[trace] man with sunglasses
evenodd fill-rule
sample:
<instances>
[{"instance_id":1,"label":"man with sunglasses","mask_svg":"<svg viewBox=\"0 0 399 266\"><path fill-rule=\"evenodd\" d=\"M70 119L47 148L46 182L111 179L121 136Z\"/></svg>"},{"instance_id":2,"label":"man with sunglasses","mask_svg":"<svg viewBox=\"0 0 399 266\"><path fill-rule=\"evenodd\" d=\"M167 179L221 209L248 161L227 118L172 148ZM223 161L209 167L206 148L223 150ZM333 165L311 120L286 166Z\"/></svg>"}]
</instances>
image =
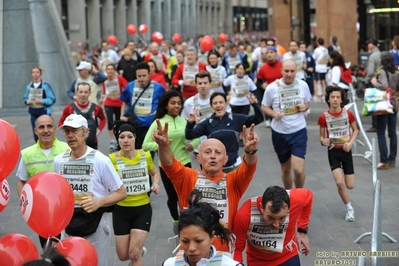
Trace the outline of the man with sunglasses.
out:
<instances>
[{"instance_id":1,"label":"man with sunglasses","mask_svg":"<svg viewBox=\"0 0 399 266\"><path fill-rule=\"evenodd\" d=\"M72 114L80 114L85 117L88 122L89 135L86 140L87 145L94 149L98 149L98 141L97 137L101 132L104 128L106 124L106 117L103 110L101 106L95 103L90 101L91 89L91 85L88 83L81 83L77 85L76 96L76 102L67 105L64 109L59 122L58 125L60 127L68 116Z\"/></svg>"},{"instance_id":2,"label":"man with sunglasses","mask_svg":"<svg viewBox=\"0 0 399 266\"><path fill-rule=\"evenodd\" d=\"M73 216L65 231L66 236L78 236L84 238L93 244L97 252L100 266L106 266L108 259L108 253L111 237L111 216L112 206L118 202L126 198L127 194L122 182L109 157L90 147L85 143L89 135L88 121L81 115L70 114L63 122L60 128L64 133L66 141L70 149L56 156L54 160L54 171L64 177L70 185L74 193L75 203L75 208Z\"/></svg>"}]
</instances>

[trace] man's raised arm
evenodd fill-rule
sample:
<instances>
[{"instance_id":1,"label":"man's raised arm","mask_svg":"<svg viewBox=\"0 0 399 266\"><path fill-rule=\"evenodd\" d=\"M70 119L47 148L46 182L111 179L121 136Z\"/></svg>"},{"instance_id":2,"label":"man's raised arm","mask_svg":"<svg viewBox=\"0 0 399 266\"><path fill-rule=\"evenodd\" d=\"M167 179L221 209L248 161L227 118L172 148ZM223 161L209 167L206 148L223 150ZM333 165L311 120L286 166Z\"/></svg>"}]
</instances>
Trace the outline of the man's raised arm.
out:
<instances>
[{"instance_id":1,"label":"man's raised arm","mask_svg":"<svg viewBox=\"0 0 399 266\"><path fill-rule=\"evenodd\" d=\"M172 163L174 159L174 155L169 146L172 140L168 138L168 123L165 123L164 128L162 128L162 126L159 120L160 119L156 119L157 127L152 136L152 138L158 145L158 156L160 160L162 165L166 166L170 166Z\"/></svg>"}]
</instances>

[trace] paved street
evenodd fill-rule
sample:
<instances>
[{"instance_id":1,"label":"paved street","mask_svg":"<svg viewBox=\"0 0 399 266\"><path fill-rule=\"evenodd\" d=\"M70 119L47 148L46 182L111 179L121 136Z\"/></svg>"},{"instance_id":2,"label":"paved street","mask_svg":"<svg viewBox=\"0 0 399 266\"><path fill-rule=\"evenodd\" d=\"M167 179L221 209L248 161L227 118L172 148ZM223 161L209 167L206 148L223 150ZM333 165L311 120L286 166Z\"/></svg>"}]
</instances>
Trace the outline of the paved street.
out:
<instances>
[{"instance_id":1,"label":"paved street","mask_svg":"<svg viewBox=\"0 0 399 266\"><path fill-rule=\"evenodd\" d=\"M320 113L326 110L327 105L322 103L311 103L312 112L308 118L308 149L306 161L306 181L305 186L313 191L314 195L313 211L309 228L309 236L311 243L311 253L307 257L301 256L302 266L315 265L315 259L332 259L331 252L354 251L370 251L370 237L366 237L359 245L352 242L360 235L371 230L372 225L373 205L372 171L370 163L361 157L354 158L356 178L356 184L354 190L350 192L351 201L356 213L356 222L350 223L345 221L345 208L339 196L329 168L326 148L320 146L319 139L319 129L316 123ZM175 243L168 243L168 238L172 236L172 221L166 205L166 195L163 190L159 196L152 195L153 219L151 231L146 243L148 252L144 259L146 265L161 265L164 260L172 255ZM255 128L260 137L259 160L256 174L241 202L253 196L262 194L269 185L282 185L279 164L272 147L270 130L262 124ZM399 200L397 196L399 189L399 166L377 173L382 185L382 227L384 231L399 241L398 223L399 219ZM20 213L16 188L15 170L7 179L11 187L12 197L7 207L0 215L0 236L12 232L21 233L31 238L39 247L39 242L37 236L25 223ZM34 143L26 110L11 110L0 110L0 118L6 120L15 126L20 136L22 149ZM120 262L116 256L114 240L109 250L109 265L127 265L127 262ZM100 150L108 154L108 132L103 132L100 137ZM383 251L399 251L399 243L391 243L383 237ZM399 257L383 259L384 265L399 266ZM356 265L356 257L342 258L338 259L346 259L342 265ZM61 113L61 107L55 108L54 116L57 124ZM371 118L362 118L366 129L370 127ZM364 153L367 149L363 147L358 147L359 152ZM64 140L62 133L57 132L58 139ZM369 133L370 141L372 137L376 137L376 133ZM324 258L319 257L323 254L317 252L328 252ZM370 260L368 256L366 265L370 265ZM1 158L2 162L7 158Z\"/></svg>"}]
</instances>

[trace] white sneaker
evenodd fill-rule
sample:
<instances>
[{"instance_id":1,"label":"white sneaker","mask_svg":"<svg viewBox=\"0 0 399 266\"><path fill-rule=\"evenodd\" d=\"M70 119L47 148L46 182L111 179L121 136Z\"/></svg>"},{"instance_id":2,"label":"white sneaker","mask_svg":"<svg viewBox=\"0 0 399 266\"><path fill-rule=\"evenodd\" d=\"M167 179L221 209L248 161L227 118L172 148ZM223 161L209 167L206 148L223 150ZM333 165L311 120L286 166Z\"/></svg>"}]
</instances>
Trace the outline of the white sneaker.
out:
<instances>
[{"instance_id":1,"label":"white sneaker","mask_svg":"<svg viewBox=\"0 0 399 266\"><path fill-rule=\"evenodd\" d=\"M266 118L265 123L266 128L270 128L271 124L269 119L267 119Z\"/></svg>"},{"instance_id":2,"label":"white sneaker","mask_svg":"<svg viewBox=\"0 0 399 266\"><path fill-rule=\"evenodd\" d=\"M345 220L349 222L354 222L355 220L355 214L354 209L348 209L346 213L346 216Z\"/></svg>"},{"instance_id":3,"label":"white sneaker","mask_svg":"<svg viewBox=\"0 0 399 266\"><path fill-rule=\"evenodd\" d=\"M147 252L147 251L146 247L143 247L142 251L142 255L141 253L142 257L144 257L144 256Z\"/></svg>"},{"instance_id":4,"label":"white sneaker","mask_svg":"<svg viewBox=\"0 0 399 266\"><path fill-rule=\"evenodd\" d=\"M313 96L313 102L319 102L319 97L317 96Z\"/></svg>"}]
</instances>

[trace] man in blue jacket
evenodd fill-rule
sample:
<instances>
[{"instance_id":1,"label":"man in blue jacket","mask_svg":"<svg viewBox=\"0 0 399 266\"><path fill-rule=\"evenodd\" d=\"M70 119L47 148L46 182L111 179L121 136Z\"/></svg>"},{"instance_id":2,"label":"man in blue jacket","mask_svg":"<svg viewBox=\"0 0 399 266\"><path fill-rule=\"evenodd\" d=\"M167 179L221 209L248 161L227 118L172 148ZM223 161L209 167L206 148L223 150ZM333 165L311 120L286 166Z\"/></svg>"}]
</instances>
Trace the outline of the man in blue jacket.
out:
<instances>
[{"instance_id":1,"label":"man in blue jacket","mask_svg":"<svg viewBox=\"0 0 399 266\"><path fill-rule=\"evenodd\" d=\"M121 120L129 121L135 124L136 128L136 132L135 149L141 149L145 136L150 126L154 119L154 115L157 108L159 99L165 91L164 87L158 83L150 80L149 76L150 68L147 62L140 62L136 67L136 74L137 80L130 82L120 96L120 99L123 103L121 107Z\"/></svg>"}]
</instances>

